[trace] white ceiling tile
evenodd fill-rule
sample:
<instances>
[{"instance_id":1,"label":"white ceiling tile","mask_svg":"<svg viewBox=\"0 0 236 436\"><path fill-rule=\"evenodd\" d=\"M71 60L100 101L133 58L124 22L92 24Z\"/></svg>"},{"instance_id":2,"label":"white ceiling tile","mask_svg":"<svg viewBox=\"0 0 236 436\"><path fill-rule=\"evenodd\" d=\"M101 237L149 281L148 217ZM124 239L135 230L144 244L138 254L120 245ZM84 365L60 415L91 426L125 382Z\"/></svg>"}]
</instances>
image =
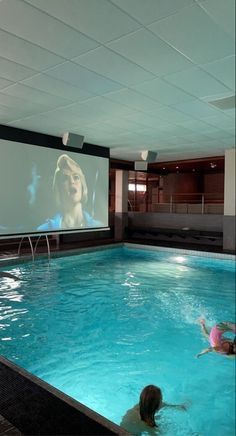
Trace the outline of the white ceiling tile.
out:
<instances>
[{"instance_id":1,"label":"white ceiling tile","mask_svg":"<svg viewBox=\"0 0 236 436\"><path fill-rule=\"evenodd\" d=\"M92 123L98 122L100 121L104 122L108 116L115 117L126 116L133 113L129 108L119 105L116 103L107 100L101 97L96 97L85 102L76 103L51 111L49 115L59 119L64 120L70 119L73 123L77 122L81 124L78 125L86 126Z\"/></svg>"},{"instance_id":2,"label":"white ceiling tile","mask_svg":"<svg viewBox=\"0 0 236 436\"><path fill-rule=\"evenodd\" d=\"M183 112L195 118L195 117L201 119L210 116L218 115L216 114L220 112L219 111L208 104L199 100L195 99L195 100L188 102L180 103L176 105L173 105L174 108Z\"/></svg>"},{"instance_id":3,"label":"white ceiling tile","mask_svg":"<svg viewBox=\"0 0 236 436\"><path fill-rule=\"evenodd\" d=\"M114 5L107 0L69 0L69 8L68 5L68 0L26 0L31 4L36 6L40 9L43 10L87 35L102 43L109 41L131 32L140 27L138 23Z\"/></svg>"},{"instance_id":4,"label":"white ceiling tile","mask_svg":"<svg viewBox=\"0 0 236 436\"><path fill-rule=\"evenodd\" d=\"M169 75L165 76L165 80L175 86L176 86L193 95L200 98L223 94L223 95L229 91L229 88L228 88L205 72L196 67L190 69Z\"/></svg>"},{"instance_id":5,"label":"white ceiling tile","mask_svg":"<svg viewBox=\"0 0 236 436\"><path fill-rule=\"evenodd\" d=\"M225 140L221 141L210 140L210 139L206 141L202 141L199 145L199 151L204 153L206 149L207 151L208 149L208 154L209 152L211 153L207 155L210 156L215 156L219 155L224 156L224 151L228 148L224 141Z\"/></svg>"},{"instance_id":6,"label":"white ceiling tile","mask_svg":"<svg viewBox=\"0 0 236 436\"><path fill-rule=\"evenodd\" d=\"M12 85L13 82L11 81L0 77L0 89L3 89L11 85Z\"/></svg>"},{"instance_id":7,"label":"white ceiling tile","mask_svg":"<svg viewBox=\"0 0 236 436\"><path fill-rule=\"evenodd\" d=\"M186 135L185 136L185 141L189 140L191 142L200 141L198 142L209 140L210 138L206 135L202 133L196 132L197 131L190 133Z\"/></svg>"},{"instance_id":8,"label":"white ceiling tile","mask_svg":"<svg viewBox=\"0 0 236 436\"><path fill-rule=\"evenodd\" d=\"M208 12L211 17L215 20L224 31L228 33L235 39L235 0L224 0L226 1L218 0L206 0L201 3L201 7Z\"/></svg>"},{"instance_id":9,"label":"white ceiling tile","mask_svg":"<svg viewBox=\"0 0 236 436\"><path fill-rule=\"evenodd\" d=\"M17 107L15 108L10 105L10 107L2 104L0 104L0 122L1 124L5 124L11 121L13 121L19 118L18 113L18 109ZM29 115L30 111L29 110L25 110L25 108L22 110L24 111L24 115ZM0 93L0 98L2 103L1 95Z\"/></svg>"},{"instance_id":10,"label":"white ceiling tile","mask_svg":"<svg viewBox=\"0 0 236 436\"><path fill-rule=\"evenodd\" d=\"M176 110L168 106L166 106L161 109L156 111L156 116L161 117L159 118L167 121L171 123L176 123L176 124L185 122L193 119L188 115L182 112Z\"/></svg>"},{"instance_id":11,"label":"white ceiling tile","mask_svg":"<svg viewBox=\"0 0 236 436\"><path fill-rule=\"evenodd\" d=\"M209 116L205 118L205 122L211 125L225 130L229 128L230 129L236 128L235 127L235 119L229 117L223 113L220 113L215 115ZM228 112L226 111L225 111L226 113Z\"/></svg>"},{"instance_id":12,"label":"white ceiling tile","mask_svg":"<svg viewBox=\"0 0 236 436\"><path fill-rule=\"evenodd\" d=\"M125 116L133 113L132 109L117 102L111 101L106 98L102 97L97 97L86 101L82 103L84 112L86 112L91 115L92 111L96 114L99 112L100 114L105 116L106 117L118 117L120 116L125 117Z\"/></svg>"},{"instance_id":13,"label":"white ceiling tile","mask_svg":"<svg viewBox=\"0 0 236 436\"><path fill-rule=\"evenodd\" d=\"M6 78L12 81L19 81L27 77L29 77L37 73L32 69L28 68L16 63L0 57L0 73L1 77Z\"/></svg>"},{"instance_id":14,"label":"white ceiling tile","mask_svg":"<svg viewBox=\"0 0 236 436\"><path fill-rule=\"evenodd\" d=\"M161 79L158 78L151 81L146 82L142 84L134 86L133 89L151 98L164 105L170 105L178 103L193 100L195 99L192 95L188 94L174 86L170 84L165 82Z\"/></svg>"},{"instance_id":15,"label":"white ceiling tile","mask_svg":"<svg viewBox=\"0 0 236 436\"><path fill-rule=\"evenodd\" d=\"M69 122L73 124L77 123L75 122L85 123L87 119L87 114L83 109L83 108L82 104L78 103L73 103L73 104L63 107L55 109L51 111L47 112L48 119L53 119L55 124L56 121L59 121L62 127L63 126ZM94 117L95 117L94 113L89 114ZM86 122L89 123L90 119Z\"/></svg>"},{"instance_id":16,"label":"white ceiling tile","mask_svg":"<svg viewBox=\"0 0 236 436\"><path fill-rule=\"evenodd\" d=\"M6 32L0 30L0 56L7 59L38 71L57 65L65 61L64 59L45 50L37 46L17 37L10 34Z\"/></svg>"},{"instance_id":17,"label":"white ceiling tile","mask_svg":"<svg viewBox=\"0 0 236 436\"><path fill-rule=\"evenodd\" d=\"M10 95L14 97L22 98L23 99L37 104L41 104L48 108L48 109L70 104L70 100L59 97L30 87L22 84L14 84L3 91L5 95Z\"/></svg>"},{"instance_id":18,"label":"white ceiling tile","mask_svg":"<svg viewBox=\"0 0 236 436\"><path fill-rule=\"evenodd\" d=\"M235 91L235 56L231 56L226 58L213 62L201 66L205 70L217 79L219 80L232 90Z\"/></svg>"},{"instance_id":19,"label":"white ceiling tile","mask_svg":"<svg viewBox=\"0 0 236 436\"><path fill-rule=\"evenodd\" d=\"M167 143L170 145L178 145L183 146L187 144L188 145L190 145L193 141L190 140L179 136L172 136L174 137L170 137L167 139Z\"/></svg>"},{"instance_id":20,"label":"white ceiling tile","mask_svg":"<svg viewBox=\"0 0 236 436\"><path fill-rule=\"evenodd\" d=\"M96 95L100 95L113 90L121 89L122 85L115 82L102 76L90 71L83 67L75 64L71 62L66 62L62 65L60 65L47 71L47 75L66 82L74 86L78 86L79 88L90 92Z\"/></svg>"},{"instance_id":21,"label":"white ceiling tile","mask_svg":"<svg viewBox=\"0 0 236 436\"><path fill-rule=\"evenodd\" d=\"M115 118L109 119L107 120L106 118L106 123L108 123L111 127L112 128L118 128L121 130L123 129L127 131L127 130L132 132L132 131L136 132L144 129L144 126L140 126L137 121L136 123L130 119L121 117L119 119Z\"/></svg>"},{"instance_id":22,"label":"white ceiling tile","mask_svg":"<svg viewBox=\"0 0 236 436\"><path fill-rule=\"evenodd\" d=\"M148 26L155 34L162 38L171 45L197 63L205 63L219 59L234 54L235 47L233 38L230 38L204 11L199 5L194 5L187 8L183 9L178 13Z\"/></svg>"},{"instance_id":23,"label":"white ceiling tile","mask_svg":"<svg viewBox=\"0 0 236 436\"><path fill-rule=\"evenodd\" d=\"M165 122L157 117L156 115L139 112L137 113L131 114L127 116L127 119L135 122L139 124L142 126L154 128L158 125L163 126L163 125Z\"/></svg>"},{"instance_id":24,"label":"white ceiling tile","mask_svg":"<svg viewBox=\"0 0 236 436\"><path fill-rule=\"evenodd\" d=\"M107 94L106 93L106 98L132 108L139 111L148 112L156 110L161 108L163 106L162 105L147 97L141 94L130 89L125 88L119 91L114 92Z\"/></svg>"},{"instance_id":25,"label":"white ceiling tile","mask_svg":"<svg viewBox=\"0 0 236 436\"><path fill-rule=\"evenodd\" d=\"M110 79L114 80L124 85L128 86L132 84L140 83L151 79L155 77L153 74L145 70L139 66L117 54L105 47L100 47L98 48L78 57L73 59L73 62L75 62Z\"/></svg>"},{"instance_id":26,"label":"white ceiling tile","mask_svg":"<svg viewBox=\"0 0 236 436\"><path fill-rule=\"evenodd\" d=\"M192 132L191 131L181 126L170 123L169 126L164 129L165 128L161 128L162 133L164 133L165 130L167 134L169 136L177 136L184 137L182 136L187 135Z\"/></svg>"},{"instance_id":27,"label":"white ceiling tile","mask_svg":"<svg viewBox=\"0 0 236 436\"><path fill-rule=\"evenodd\" d=\"M227 116L234 118L232 119L235 120L236 118L235 110L236 112L235 108L233 108L226 111Z\"/></svg>"},{"instance_id":28,"label":"white ceiling tile","mask_svg":"<svg viewBox=\"0 0 236 436\"><path fill-rule=\"evenodd\" d=\"M228 128L227 129L227 133L228 133L235 138L235 125L234 127Z\"/></svg>"},{"instance_id":29,"label":"white ceiling tile","mask_svg":"<svg viewBox=\"0 0 236 436\"><path fill-rule=\"evenodd\" d=\"M38 74L21 82L22 83L33 88L67 99L73 101L82 101L92 97L93 95L87 91L81 89L77 87L63 81L56 79L45 74Z\"/></svg>"},{"instance_id":30,"label":"white ceiling tile","mask_svg":"<svg viewBox=\"0 0 236 436\"><path fill-rule=\"evenodd\" d=\"M140 149L158 150L160 158L189 158L221 154L235 143L235 118L234 109L223 111L206 102L217 96L232 95L234 88L234 42L231 38L234 12L233 0L174 0L51 0L1 0L0 5L0 24L5 30L0 30L0 89L0 123L58 136L67 131L86 135L86 141L122 150L117 157L126 159L130 154L136 161L140 156ZM70 62L64 59L73 56Z\"/></svg>"},{"instance_id":31,"label":"white ceiling tile","mask_svg":"<svg viewBox=\"0 0 236 436\"><path fill-rule=\"evenodd\" d=\"M112 126L109 124L105 122L96 122L86 126L83 130L83 135L86 131L87 134L94 132L95 132L96 135L96 132L102 133L109 134L112 136L115 136L117 130L118 131L120 132L120 126L116 126L116 129Z\"/></svg>"},{"instance_id":32,"label":"white ceiling tile","mask_svg":"<svg viewBox=\"0 0 236 436\"><path fill-rule=\"evenodd\" d=\"M190 67L192 64L185 57L156 36L151 32L145 29L141 29L131 34L118 39L107 44L108 47L140 66L149 71L160 76L171 72L175 72Z\"/></svg>"},{"instance_id":33,"label":"white ceiling tile","mask_svg":"<svg viewBox=\"0 0 236 436\"><path fill-rule=\"evenodd\" d=\"M3 92L0 92L0 99L1 105L5 106L9 108L14 112L15 116L18 119L23 117L21 116L24 116L41 112L47 110L47 106L45 107L46 106L39 104L34 103L36 102L30 102L24 99L18 97L5 94L5 91L1 91Z\"/></svg>"},{"instance_id":34,"label":"white ceiling tile","mask_svg":"<svg viewBox=\"0 0 236 436\"><path fill-rule=\"evenodd\" d=\"M73 29L35 8L19 0L3 0L0 5L0 28L20 37L28 41L59 55L69 59L89 50L96 47L98 43L90 39Z\"/></svg>"},{"instance_id":35,"label":"white ceiling tile","mask_svg":"<svg viewBox=\"0 0 236 436\"><path fill-rule=\"evenodd\" d=\"M177 12L181 9L194 3L194 0L144 0L110 0L115 4L143 24L146 25L158 20L164 18Z\"/></svg>"},{"instance_id":36,"label":"white ceiling tile","mask_svg":"<svg viewBox=\"0 0 236 436\"><path fill-rule=\"evenodd\" d=\"M208 132L207 135L210 139L221 140L232 138L233 135L228 132L227 132L223 130L219 130L219 129L214 132Z\"/></svg>"},{"instance_id":37,"label":"white ceiling tile","mask_svg":"<svg viewBox=\"0 0 236 436\"><path fill-rule=\"evenodd\" d=\"M56 120L49 117L45 115L37 115L39 116L27 117L27 118L12 122L6 123L9 125L20 128L47 134L49 127L51 132L50 134L57 136L62 136L65 131L72 131L73 126L74 125L66 120L65 119L65 123L63 127L60 121L61 120Z\"/></svg>"},{"instance_id":38,"label":"white ceiling tile","mask_svg":"<svg viewBox=\"0 0 236 436\"><path fill-rule=\"evenodd\" d=\"M203 134L208 132L209 130L211 133L213 128L213 132L215 128L213 127L201 120L193 118L178 124L181 125L189 130L198 134L201 132Z\"/></svg>"}]
</instances>

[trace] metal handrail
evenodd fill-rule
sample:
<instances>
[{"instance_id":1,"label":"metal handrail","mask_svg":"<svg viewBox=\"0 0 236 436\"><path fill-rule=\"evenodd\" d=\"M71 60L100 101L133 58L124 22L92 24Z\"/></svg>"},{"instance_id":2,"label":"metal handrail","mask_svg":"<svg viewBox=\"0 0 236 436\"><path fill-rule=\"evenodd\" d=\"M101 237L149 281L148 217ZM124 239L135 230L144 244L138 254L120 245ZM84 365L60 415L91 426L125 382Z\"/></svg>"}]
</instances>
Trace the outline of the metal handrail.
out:
<instances>
[{"instance_id":1,"label":"metal handrail","mask_svg":"<svg viewBox=\"0 0 236 436\"><path fill-rule=\"evenodd\" d=\"M44 236L46 240L47 245L48 257L49 261L50 259L50 247L48 237L47 235L39 235L39 236L36 242L34 249L34 255L35 255L39 240L40 240L40 238Z\"/></svg>"},{"instance_id":2,"label":"metal handrail","mask_svg":"<svg viewBox=\"0 0 236 436\"><path fill-rule=\"evenodd\" d=\"M23 237L22 236L20 243L19 242L18 252L18 256L20 256L21 247L23 242L23 240L27 238L29 242L31 250L32 260L34 263L36 251L37 249L38 243L41 237L45 237L47 245L48 258L50 261L50 247L49 240L47 235L39 235L37 239L34 247L30 236L28 235Z\"/></svg>"},{"instance_id":3,"label":"metal handrail","mask_svg":"<svg viewBox=\"0 0 236 436\"><path fill-rule=\"evenodd\" d=\"M30 236L24 236L23 238L22 236L18 249L18 257L20 254L20 252L23 240L26 238L28 239L30 245L32 257L33 262L34 260L34 251L32 242Z\"/></svg>"}]
</instances>

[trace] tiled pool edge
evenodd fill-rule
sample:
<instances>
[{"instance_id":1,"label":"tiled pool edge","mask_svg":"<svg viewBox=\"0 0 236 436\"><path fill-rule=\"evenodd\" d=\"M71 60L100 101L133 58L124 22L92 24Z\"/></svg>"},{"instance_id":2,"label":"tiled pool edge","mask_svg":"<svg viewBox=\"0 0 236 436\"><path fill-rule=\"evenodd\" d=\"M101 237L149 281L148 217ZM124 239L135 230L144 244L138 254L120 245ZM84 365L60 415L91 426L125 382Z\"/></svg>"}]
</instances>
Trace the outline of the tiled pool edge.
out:
<instances>
[{"instance_id":1,"label":"tiled pool edge","mask_svg":"<svg viewBox=\"0 0 236 436\"><path fill-rule=\"evenodd\" d=\"M102 245L65 250L56 251L52 252L49 260L55 258L69 256L98 251L109 249L113 249L122 247L142 249L152 251L163 251L173 253L211 258L236 261L236 255L234 254L214 252L210 251L196 250L185 249L160 246L156 246L130 242L117 242L119 243L114 243ZM32 258L29 256L11 256L0 259L0 266L11 265L15 263L19 264L27 262L32 262ZM35 261L44 259L47 260L49 255L43 253L36 256Z\"/></svg>"},{"instance_id":2,"label":"tiled pool edge","mask_svg":"<svg viewBox=\"0 0 236 436\"><path fill-rule=\"evenodd\" d=\"M236 260L236 255L234 254L222 253L206 251L196 250L191 250L187 249L177 248L158 246L148 245L136 243L131 243L127 242L122 245L128 248L134 248L147 250L152 251L163 251L173 253L183 254L187 255L211 258L229 260Z\"/></svg>"},{"instance_id":3,"label":"tiled pool edge","mask_svg":"<svg viewBox=\"0 0 236 436\"><path fill-rule=\"evenodd\" d=\"M61 257L67 257L81 254L89 252L101 251L103 250L116 248L121 247L125 244L121 243L108 244L95 246L72 249L56 251L51 252L50 258L48 258L48 255L44 253L38 254L35 258L34 262L37 262L37 260L42 260L42 259L51 261L49 260L51 259ZM24 256L11 256L3 258L0 259L0 267L4 265L11 265L17 263L33 262L32 257L28 255Z\"/></svg>"},{"instance_id":4,"label":"tiled pool edge","mask_svg":"<svg viewBox=\"0 0 236 436\"><path fill-rule=\"evenodd\" d=\"M4 358L0 356L0 414L25 435L119 435L124 436L129 434L119 426L80 403L47 383Z\"/></svg>"}]
</instances>

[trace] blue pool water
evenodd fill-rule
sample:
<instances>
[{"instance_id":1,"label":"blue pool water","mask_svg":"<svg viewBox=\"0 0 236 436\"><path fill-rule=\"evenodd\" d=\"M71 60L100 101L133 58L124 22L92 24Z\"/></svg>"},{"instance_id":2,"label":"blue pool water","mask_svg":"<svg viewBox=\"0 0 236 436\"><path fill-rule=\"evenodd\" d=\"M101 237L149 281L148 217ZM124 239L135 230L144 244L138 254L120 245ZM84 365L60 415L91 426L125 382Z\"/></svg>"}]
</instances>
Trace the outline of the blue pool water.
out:
<instances>
[{"instance_id":1,"label":"blue pool water","mask_svg":"<svg viewBox=\"0 0 236 436\"><path fill-rule=\"evenodd\" d=\"M203 316L211 325L222 320L235 320L235 261L182 255L177 253L130 249L124 247L52 259L50 264L45 260L0 268L19 276L21 280L17 282L7 278L0 278L0 322L1 354L118 424L127 410L137 403L140 391L146 384L155 384L161 387L165 401L171 403L190 402L187 412L164 408L159 414L159 434L171 436L233 436L235 432L235 361L213 352L196 360L195 355L209 344L201 334L197 319Z\"/></svg>"}]
</instances>

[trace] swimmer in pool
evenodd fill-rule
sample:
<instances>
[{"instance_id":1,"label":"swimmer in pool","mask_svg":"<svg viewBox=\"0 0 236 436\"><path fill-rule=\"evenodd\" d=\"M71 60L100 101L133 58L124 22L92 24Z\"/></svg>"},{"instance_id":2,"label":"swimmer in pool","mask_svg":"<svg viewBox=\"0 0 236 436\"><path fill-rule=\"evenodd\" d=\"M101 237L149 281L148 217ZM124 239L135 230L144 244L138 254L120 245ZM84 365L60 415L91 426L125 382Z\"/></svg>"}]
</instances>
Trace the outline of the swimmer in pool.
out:
<instances>
[{"instance_id":1,"label":"swimmer in pool","mask_svg":"<svg viewBox=\"0 0 236 436\"><path fill-rule=\"evenodd\" d=\"M196 357L198 358L201 356L210 352L215 352L220 353L228 357L236 356L236 338L233 340L228 338L224 336L225 331L226 332L236 333L236 324L231 322L223 322L219 323L211 328L211 329L207 327L204 319L199 320L199 321L203 335L208 339L210 343L210 347L201 351Z\"/></svg>"},{"instance_id":2,"label":"swimmer in pool","mask_svg":"<svg viewBox=\"0 0 236 436\"><path fill-rule=\"evenodd\" d=\"M155 419L155 416L161 408L166 407L172 407L176 408L180 410L186 410L187 406L186 404L176 405L168 404L163 402L162 392L160 388L154 385L148 385L141 391L139 403L132 408L128 410L121 421L120 426L122 427L132 434L136 435L144 432L150 434L156 434L155 429L157 426Z\"/></svg>"},{"instance_id":3,"label":"swimmer in pool","mask_svg":"<svg viewBox=\"0 0 236 436\"><path fill-rule=\"evenodd\" d=\"M3 277L12 278L10 279L16 280L20 280L19 277L16 276L10 273L6 272L0 272L0 278Z\"/></svg>"}]
</instances>

